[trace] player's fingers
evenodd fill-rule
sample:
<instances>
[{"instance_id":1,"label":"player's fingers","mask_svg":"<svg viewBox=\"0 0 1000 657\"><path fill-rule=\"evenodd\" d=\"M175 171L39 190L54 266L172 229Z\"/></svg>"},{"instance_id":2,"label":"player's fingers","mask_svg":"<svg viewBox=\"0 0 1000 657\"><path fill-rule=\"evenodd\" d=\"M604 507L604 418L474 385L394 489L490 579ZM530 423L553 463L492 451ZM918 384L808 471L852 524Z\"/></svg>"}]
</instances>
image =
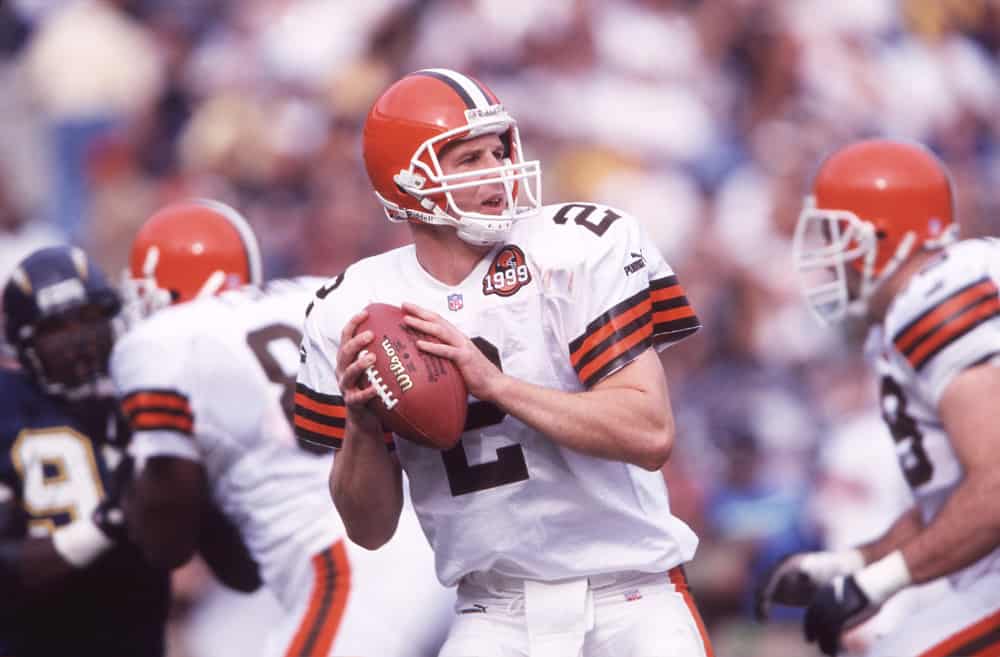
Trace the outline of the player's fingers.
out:
<instances>
[{"instance_id":1,"label":"player's fingers","mask_svg":"<svg viewBox=\"0 0 1000 657\"><path fill-rule=\"evenodd\" d=\"M338 365L342 369L346 369L352 362L356 360L359 353L373 340L374 336L372 331L366 330L342 343L342 347L338 351Z\"/></svg>"},{"instance_id":2,"label":"player's fingers","mask_svg":"<svg viewBox=\"0 0 1000 657\"><path fill-rule=\"evenodd\" d=\"M418 348L427 353L449 359L454 359L458 352L456 347L446 344L425 340L418 340L417 343Z\"/></svg>"},{"instance_id":3,"label":"player's fingers","mask_svg":"<svg viewBox=\"0 0 1000 657\"><path fill-rule=\"evenodd\" d=\"M358 385L362 383L361 378L364 375L367 368L374 364L376 356L364 350L356 359L344 368L341 377L341 385L342 389L353 388L360 388L365 386Z\"/></svg>"},{"instance_id":4,"label":"player's fingers","mask_svg":"<svg viewBox=\"0 0 1000 657\"><path fill-rule=\"evenodd\" d=\"M446 342L450 341L451 333L448 327L444 325L416 317L412 315L407 315L404 319L407 325L423 333L437 338Z\"/></svg>"},{"instance_id":5,"label":"player's fingers","mask_svg":"<svg viewBox=\"0 0 1000 657\"><path fill-rule=\"evenodd\" d=\"M341 337L341 344L345 344L351 337L353 337L358 327L368 316L368 310L362 310L362 311L350 318L342 330Z\"/></svg>"},{"instance_id":6,"label":"player's fingers","mask_svg":"<svg viewBox=\"0 0 1000 657\"><path fill-rule=\"evenodd\" d=\"M356 388L344 394L345 405L350 406L362 406L366 404L377 395L376 390L370 386L366 388Z\"/></svg>"},{"instance_id":7,"label":"player's fingers","mask_svg":"<svg viewBox=\"0 0 1000 657\"><path fill-rule=\"evenodd\" d=\"M418 317L425 320L443 319L436 313L413 303L404 302L401 307L406 314Z\"/></svg>"}]
</instances>

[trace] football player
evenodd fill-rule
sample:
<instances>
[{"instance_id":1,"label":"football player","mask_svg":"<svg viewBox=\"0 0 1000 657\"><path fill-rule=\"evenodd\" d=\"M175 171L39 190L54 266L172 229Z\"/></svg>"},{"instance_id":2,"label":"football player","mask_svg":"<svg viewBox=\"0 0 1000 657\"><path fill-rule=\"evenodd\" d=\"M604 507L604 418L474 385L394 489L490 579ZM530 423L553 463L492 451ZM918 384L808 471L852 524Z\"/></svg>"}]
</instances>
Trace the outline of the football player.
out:
<instances>
[{"instance_id":1,"label":"football player","mask_svg":"<svg viewBox=\"0 0 1000 657\"><path fill-rule=\"evenodd\" d=\"M15 268L3 291L5 337L20 361L20 369L0 369L0 590L0 654L22 657L51 657L74 655L85 657L158 657L164 654L164 632L169 600L168 572L147 565L138 549L125 539L118 502L129 471L122 450L129 432L119 418L108 374L108 361L115 335L121 298L98 267L77 247L59 246L34 251Z\"/></svg>"},{"instance_id":2,"label":"football player","mask_svg":"<svg viewBox=\"0 0 1000 657\"><path fill-rule=\"evenodd\" d=\"M434 580L431 553L415 521L402 525L400 537L385 554L370 553L344 541L344 529L325 492L331 457L296 441L290 425L304 309L322 281L308 278L262 282L258 243L248 223L234 209L219 203L199 200L171 204L145 221L132 244L126 302L135 317L144 316L114 347L112 375L134 436L130 448L138 474L128 509L129 528L152 562L170 568L187 561L202 529L200 515L192 512L209 496L238 527L260 568L263 580L287 612L274 626L263 654L275 657L319 657L331 654L374 654L394 657L429 656L439 646L449 620L450 594ZM393 631L385 632L385 618L392 618Z\"/></svg>"},{"instance_id":3,"label":"football player","mask_svg":"<svg viewBox=\"0 0 1000 657\"><path fill-rule=\"evenodd\" d=\"M835 152L820 165L796 229L794 248L804 294L811 307L825 323L855 315L874 329L882 413L895 442L900 467L913 492L916 504L898 519L882 538L852 550L795 554L782 561L759 591L762 612L772 603L806 606L804 634L830 656L839 652L841 633L869 617L898 591L946 575L954 591L903 620L892 633L873 646L871 655L1000 655L1000 508L993 493L1000 488L1000 429L992 406L1000 396L1000 243L993 238L957 241L953 190L946 167L928 150L917 143L876 139L853 143Z\"/></svg>"},{"instance_id":4,"label":"football player","mask_svg":"<svg viewBox=\"0 0 1000 657\"><path fill-rule=\"evenodd\" d=\"M540 163L525 160L515 120L482 82L448 69L427 69L404 76L377 99L363 126L364 161L376 196L390 220L409 222L413 244L355 263L318 293L307 319L294 418L299 437L337 448L329 489L352 540L373 550L388 541L404 518L401 468L407 472L414 508L434 550L439 580L458 587L458 614L440 657L501 656L711 655L711 650L681 569L695 552L697 536L670 511L661 467L668 458L675 436L667 385L657 352L695 332L700 326L675 275L635 219L618 210L595 203L540 204ZM461 371L471 395L466 430L458 446L445 452L386 437L367 403L375 394L364 373L374 359L360 353L373 342L371 331L356 331L369 301L403 305L409 325L443 342L421 342L423 350L452 360Z\"/></svg>"}]
</instances>

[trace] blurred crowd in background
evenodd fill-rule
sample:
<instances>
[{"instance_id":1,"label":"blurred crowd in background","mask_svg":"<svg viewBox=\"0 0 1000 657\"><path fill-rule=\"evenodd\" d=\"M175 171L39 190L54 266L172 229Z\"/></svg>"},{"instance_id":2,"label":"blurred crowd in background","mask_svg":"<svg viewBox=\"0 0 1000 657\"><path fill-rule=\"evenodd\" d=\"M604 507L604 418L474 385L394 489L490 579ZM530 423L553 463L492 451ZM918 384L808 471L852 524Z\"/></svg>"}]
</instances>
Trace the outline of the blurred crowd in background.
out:
<instances>
[{"instance_id":1,"label":"blurred crowd in background","mask_svg":"<svg viewBox=\"0 0 1000 657\"><path fill-rule=\"evenodd\" d=\"M42 244L69 240L84 246L110 273L122 270L132 235L154 208L179 197L202 196L227 201L247 215L262 242L266 276L337 273L354 260L408 242L407 228L387 223L369 188L360 160L359 130L373 99L399 75L424 67L450 67L483 79L519 120L527 158L543 161L543 202L595 200L628 210L645 224L680 277L706 328L664 357L681 435L667 474L674 511L694 527L703 541L688 573L719 655L789 657L808 654L793 613L766 628L751 621L751 589L763 570L784 552L811 546L851 544L879 534L908 502L889 435L879 421L874 385L850 343L865 339L858 331L823 330L809 316L796 288L789 241L811 174L826 151L855 138L876 135L917 139L932 147L952 170L964 236L995 232L1000 171L1000 0L976 0L232 0L4 0L0 5L0 274L5 279L20 256ZM204 657L198 637L213 588L194 566L180 574L174 657Z\"/></svg>"}]
</instances>

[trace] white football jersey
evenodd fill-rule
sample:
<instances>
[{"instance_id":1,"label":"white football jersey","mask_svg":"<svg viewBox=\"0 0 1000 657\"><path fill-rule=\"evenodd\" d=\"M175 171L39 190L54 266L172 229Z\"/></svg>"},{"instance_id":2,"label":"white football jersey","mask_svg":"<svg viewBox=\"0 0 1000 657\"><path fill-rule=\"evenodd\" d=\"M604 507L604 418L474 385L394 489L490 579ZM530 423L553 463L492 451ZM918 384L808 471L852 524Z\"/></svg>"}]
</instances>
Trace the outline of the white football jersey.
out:
<instances>
[{"instance_id":1,"label":"white football jersey","mask_svg":"<svg viewBox=\"0 0 1000 657\"><path fill-rule=\"evenodd\" d=\"M933 518L963 478L963 470L937 412L937 406L947 386L959 372L1000 355L1000 240L988 238L961 241L946 248L919 272L897 296L888 310L882 331L880 354L877 363L883 416L894 438L901 469L913 492L925 522ZM952 584L961 587L980 577L987 571L1000 570L1000 549L951 576Z\"/></svg>"},{"instance_id":2,"label":"white football jersey","mask_svg":"<svg viewBox=\"0 0 1000 657\"><path fill-rule=\"evenodd\" d=\"M284 570L323 549L343 534L342 526L326 492L330 461L297 446L283 404L292 400L304 308L323 280L309 278L274 282L262 290L250 288L167 308L144 320L117 342L112 357L112 374L134 432L130 450L140 464L152 456L176 456L202 462L219 508L237 525L262 570L262 577L285 603L295 598L295 593L283 591L295 574Z\"/></svg>"},{"instance_id":3,"label":"white football jersey","mask_svg":"<svg viewBox=\"0 0 1000 657\"><path fill-rule=\"evenodd\" d=\"M505 372L527 382L569 392L585 391L653 346L661 349L695 332L700 325L672 271L633 217L597 204L572 203L545 207L540 214L516 224L505 243L495 246L460 285L446 286L420 268L412 244L356 263L320 291L307 318L296 400L295 430L302 439L339 447L344 437L344 405L335 375L335 361L341 331L348 319L374 301L394 305L410 301L441 314L471 338L483 352ZM692 558L698 541L692 530L671 514L663 475L628 464L593 457L563 447L493 405L470 398L466 430L458 446L443 452L400 439L394 444L408 477L411 496L422 526L433 547L439 579L449 586L471 571L493 571L512 577L552 580L620 571L665 571Z\"/></svg>"}]
</instances>

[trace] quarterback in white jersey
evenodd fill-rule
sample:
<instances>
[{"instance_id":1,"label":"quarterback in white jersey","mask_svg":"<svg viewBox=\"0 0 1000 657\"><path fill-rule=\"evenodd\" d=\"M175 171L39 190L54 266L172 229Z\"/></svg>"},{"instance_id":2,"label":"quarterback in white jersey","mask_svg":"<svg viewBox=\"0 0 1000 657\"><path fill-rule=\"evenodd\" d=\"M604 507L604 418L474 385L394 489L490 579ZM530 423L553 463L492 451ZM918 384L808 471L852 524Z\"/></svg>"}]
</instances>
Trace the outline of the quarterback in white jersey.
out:
<instances>
[{"instance_id":1,"label":"quarterback in white jersey","mask_svg":"<svg viewBox=\"0 0 1000 657\"><path fill-rule=\"evenodd\" d=\"M433 549L440 581L458 585L458 618L440 656L706 655L711 650L679 567L693 557L698 538L671 512L661 467L669 451L673 428L658 351L694 333L700 325L675 275L632 216L589 202L517 208L515 188L536 202L538 162L524 162L515 125L486 86L453 70L433 69L405 76L378 99L365 126L365 155L370 177L390 217L410 219L414 244L359 261L321 291L307 315L294 422L299 438L338 448L330 489L351 538L375 549L388 539L399 517L399 467L406 471L414 507ZM456 362L470 391L468 419L458 446L442 452L401 439L385 441L363 404L371 393L357 382L367 362L358 352L371 338L370 332L354 333L371 302L403 306L410 326L441 339L438 354ZM502 380L512 385L507 394L486 393L487 386Z\"/></svg>"},{"instance_id":2,"label":"quarterback in white jersey","mask_svg":"<svg viewBox=\"0 0 1000 657\"><path fill-rule=\"evenodd\" d=\"M191 555L185 538L197 533L197 520L182 507L191 479L206 489L226 516L237 526L266 583L287 614L275 623L263 655L278 657L376 654L403 657L433 654L449 623L450 593L434 579L432 555L415 521L408 523L384 555L363 550L344 540L344 529L326 494L330 455L297 443L290 422L304 309L323 280L304 278L245 286L187 301L183 275L208 280L213 269L235 275L236 282L260 282L244 268L230 266L247 250L234 226L246 226L231 208L202 202L171 205L152 216L138 233L132 265L145 263L154 249L155 271L133 270L133 281L145 285L141 297L153 305L159 289L182 301L158 310L123 336L112 355L112 375L134 435L130 449L140 473L130 519L148 555L165 565L176 565ZM234 262L213 258L212 248L222 251L228 232L237 248ZM385 615L393 617L394 633L382 631ZM192 240L204 245L201 251L184 248Z\"/></svg>"},{"instance_id":3,"label":"quarterback in white jersey","mask_svg":"<svg viewBox=\"0 0 1000 657\"><path fill-rule=\"evenodd\" d=\"M1000 654L1000 508L991 492L1000 486L1000 463L995 450L1000 430L994 418L993 401L1000 392L1000 370L995 359L1000 353L1000 243L990 238L955 242L952 189L944 166L927 150L914 143L870 139L847 146L826 159L815 177L813 197L801 215L796 237L797 258L808 298L820 316L834 320L852 312L864 317L875 330L882 413L895 442L900 465L916 501L882 538L853 550L792 555L768 582L765 596L778 603L803 603L803 588L813 592L805 617L805 634L831 656L839 649L839 633L871 615L884 601L908 586L947 576L953 591L905 619L871 648L870 655L938 657ZM795 576L812 586L792 587Z\"/></svg>"}]
</instances>

